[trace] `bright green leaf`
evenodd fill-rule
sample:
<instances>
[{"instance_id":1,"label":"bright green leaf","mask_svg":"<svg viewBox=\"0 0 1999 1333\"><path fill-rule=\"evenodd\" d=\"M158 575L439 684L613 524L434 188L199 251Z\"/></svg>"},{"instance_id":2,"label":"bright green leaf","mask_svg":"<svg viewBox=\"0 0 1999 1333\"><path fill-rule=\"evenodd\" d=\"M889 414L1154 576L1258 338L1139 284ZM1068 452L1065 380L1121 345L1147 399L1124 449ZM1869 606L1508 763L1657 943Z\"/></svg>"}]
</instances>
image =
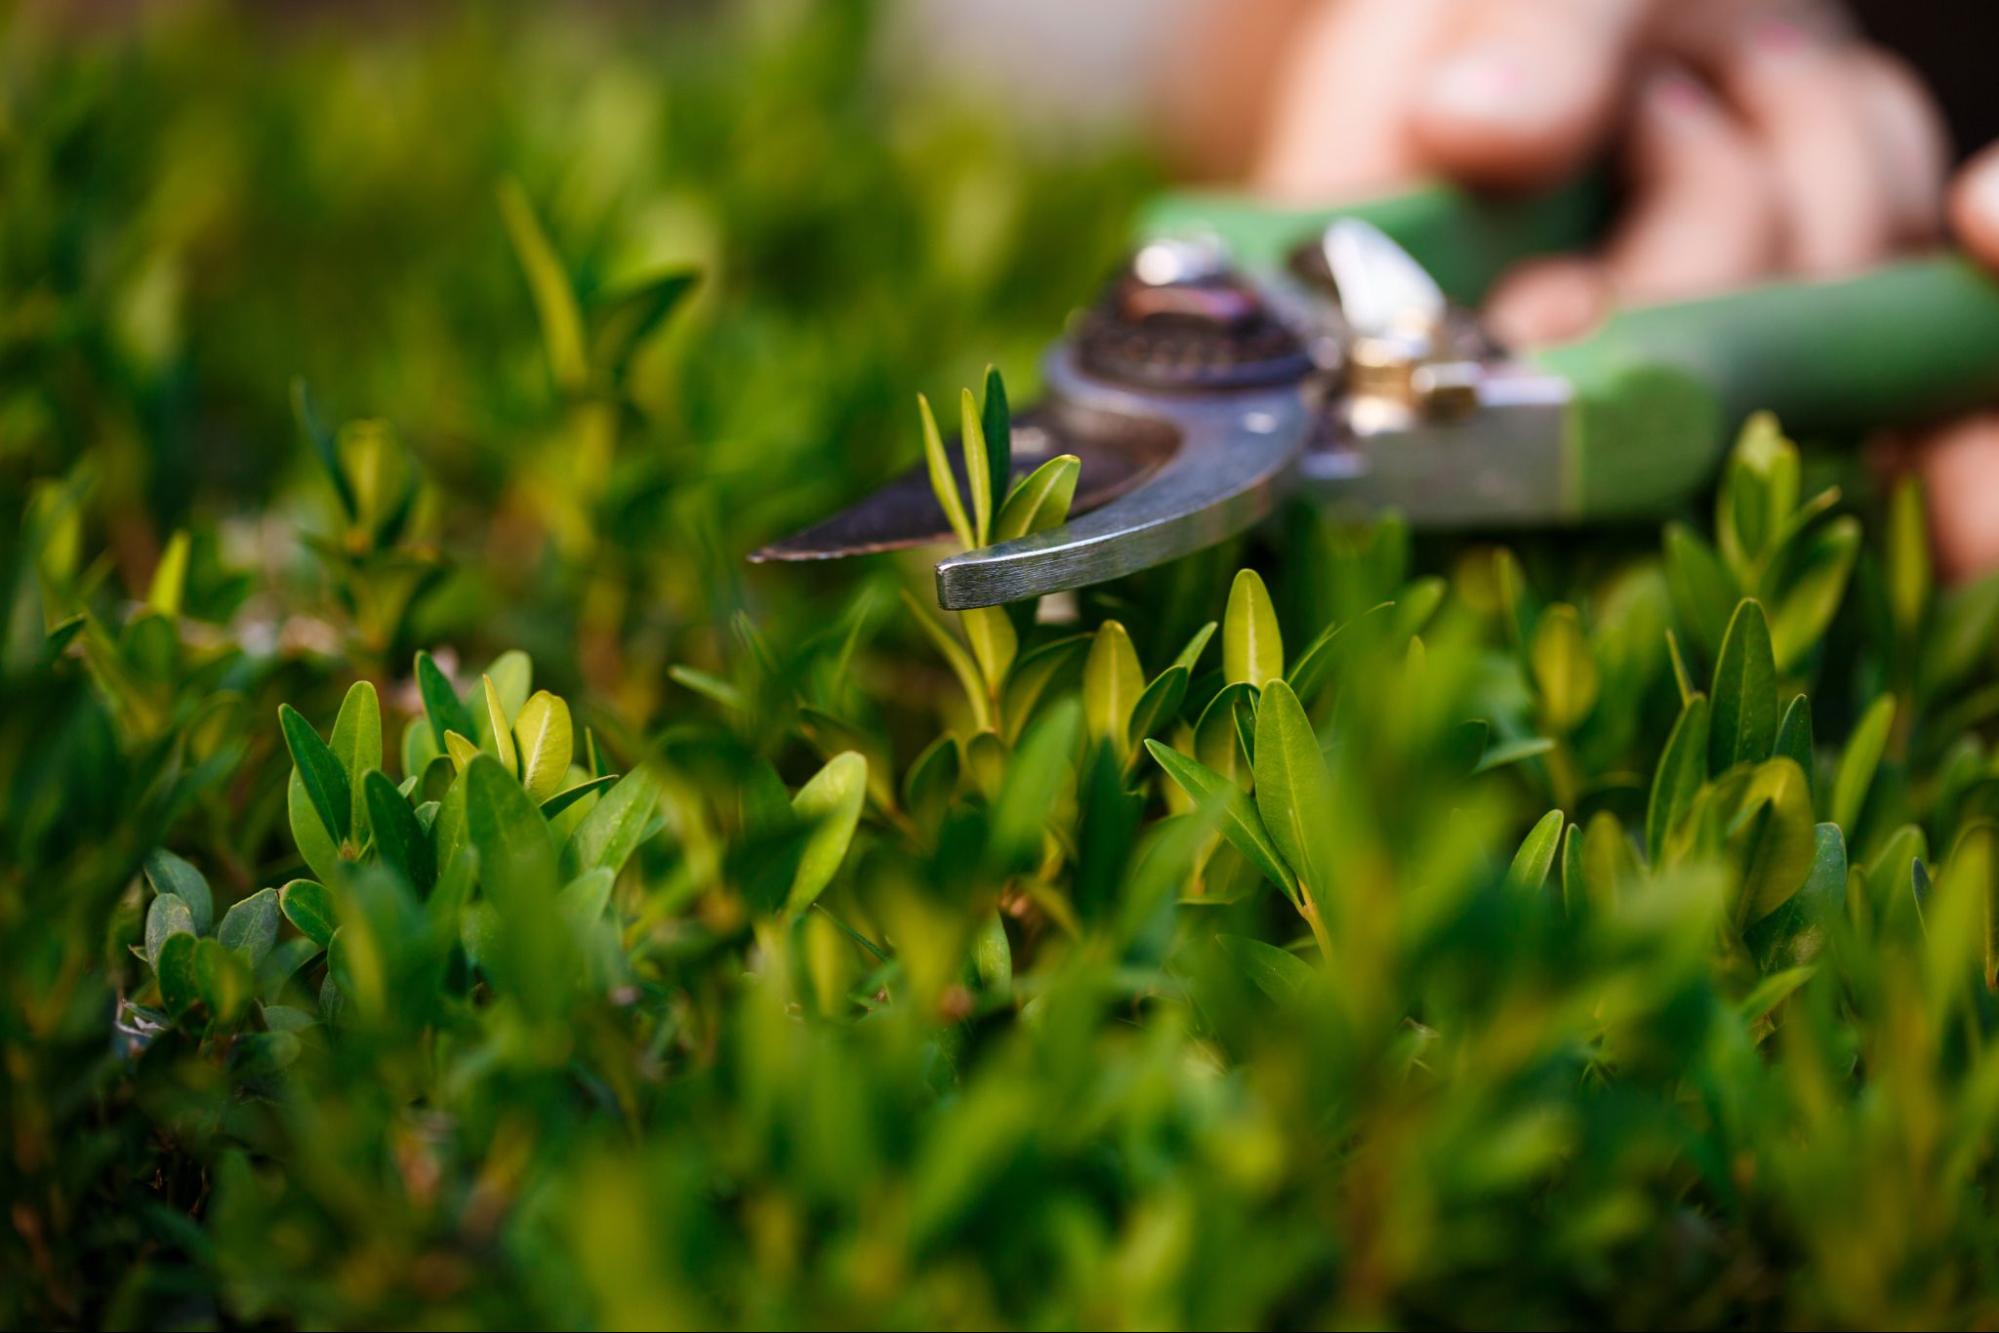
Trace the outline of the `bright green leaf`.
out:
<instances>
[{"instance_id":1,"label":"bright green leaf","mask_svg":"<svg viewBox=\"0 0 1999 1333\"><path fill-rule=\"evenodd\" d=\"M1086 724L1091 738L1111 740L1122 755L1135 707L1146 685L1136 652L1122 623L1111 619L1099 626L1084 666L1083 691Z\"/></svg>"},{"instance_id":2,"label":"bright green leaf","mask_svg":"<svg viewBox=\"0 0 1999 1333\"><path fill-rule=\"evenodd\" d=\"M519 709L513 728L523 785L532 799L542 803L554 795L567 775L573 757L574 743L573 727L569 707L564 700L544 690L534 693Z\"/></svg>"},{"instance_id":3,"label":"bright green leaf","mask_svg":"<svg viewBox=\"0 0 1999 1333\"><path fill-rule=\"evenodd\" d=\"M807 909L835 877L851 843L866 795L867 762L857 751L839 754L801 787L791 802L793 813L812 828L799 862L786 903L786 912L794 917Z\"/></svg>"},{"instance_id":4,"label":"bright green leaf","mask_svg":"<svg viewBox=\"0 0 1999 1333\"><path fill-rule=\"evenodd\" d=\"M1271 838L1286 862L1297 872L1305 896L1321 904L1330 886L1325 881L1329 866L1323 843L1333 814L1331 777L1312 724L1289 685L1276 676L1264 686L1257 709L1254 765L1256 803Z\"/></svg>"},{"instance_id":5,"label":"bright green leaf","mask_svg":"<svg viewBox=\"0 0 1999 1333\"><path fill-rule=\"evenodd\" d=\"M1080 474L1080 459L1071 453L1049 459L1012 487L993 525L992 540L997 543L1052 529L1066 520Z\"/></svg>"},{"instance_id":6,"label":"bright green leaf","mask_svg":"<svg viewBox=\"0 0 1999 1333\"><path fill-rule=\"evenodd\" d=\"M926 463L932 489L962 547L967 550L974 549L978 544L960 492L952 466L927 398L919 393L918 398Z\"/></svg>"},{"instance_id":7,"label":"bright green leaf","mask_svg":"<svg viewBox=\"0 0 1999 1333\"><path fill-rule=\"evenodd\" d=\"M1284 652L1275 610L1262 579L1253 569L1240 569L1231 587L1223 624L1224 676L1230 682L1262 686L1266 681L1284 676Z\"/></svg>"}]
</instances>

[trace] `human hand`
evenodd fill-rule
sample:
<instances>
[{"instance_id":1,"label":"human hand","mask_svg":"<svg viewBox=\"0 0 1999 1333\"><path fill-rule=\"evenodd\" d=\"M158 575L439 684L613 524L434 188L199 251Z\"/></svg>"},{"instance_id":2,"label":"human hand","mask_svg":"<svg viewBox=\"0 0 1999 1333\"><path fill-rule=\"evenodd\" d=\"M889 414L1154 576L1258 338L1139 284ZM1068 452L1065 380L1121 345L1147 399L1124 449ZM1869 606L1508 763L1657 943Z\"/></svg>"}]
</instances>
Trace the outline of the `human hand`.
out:
<instances>
[{"instance_id":1,"label":"human hand","mask_svg":"<svg viewBox=\"0 0 1999 1333\"><path fill-rule=\"evenodd\" d=\"M1547 185L1604 156L1616 160L1629 186L1624 207L1599 252L1527 263L1500 282L1485 313L1496 334L1515 343L1553 342L1585 331L1616 303L1649 303L1728 289L1780 274L1830 277L1939 240L1946 221L1966 250L1999 268L1999 147L1979 155L1947 185L1949 152L1941 117L1917 76L1893 56L1854 38L1835 9L1773 0L1343 0L1306 9L1289 35L1251 172L1253 184L1277 197L1318 200L1379 194L1429 175L1499 188ZM1926 479L1940 564L1957 575L1999 568L1999 413L1986 413L1894 441L1885 453Z\"/></svg>"}]
</instances>

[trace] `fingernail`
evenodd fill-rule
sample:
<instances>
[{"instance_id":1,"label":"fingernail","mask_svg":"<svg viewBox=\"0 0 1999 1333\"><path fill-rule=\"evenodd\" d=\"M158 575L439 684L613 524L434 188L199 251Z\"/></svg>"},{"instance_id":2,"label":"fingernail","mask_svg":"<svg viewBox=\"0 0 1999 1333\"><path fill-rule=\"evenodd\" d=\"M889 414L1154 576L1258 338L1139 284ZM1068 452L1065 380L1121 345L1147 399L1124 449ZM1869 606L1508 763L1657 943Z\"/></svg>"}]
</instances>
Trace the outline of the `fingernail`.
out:
<instances>
[{"instance_id":1,"label":"fingernail","mask_svg":"<svg viewBox=\"0 0 1999 1333\"><path fill-rule=\"evenodd\" d=\"M1446 62L1433 76L1424 94L1431 107L1468 118L1489 119L1512 118L1523 95L1531 91L1524 63L1504 51L1486 50L1465 53Z\"/></svg>"}]
</instances>

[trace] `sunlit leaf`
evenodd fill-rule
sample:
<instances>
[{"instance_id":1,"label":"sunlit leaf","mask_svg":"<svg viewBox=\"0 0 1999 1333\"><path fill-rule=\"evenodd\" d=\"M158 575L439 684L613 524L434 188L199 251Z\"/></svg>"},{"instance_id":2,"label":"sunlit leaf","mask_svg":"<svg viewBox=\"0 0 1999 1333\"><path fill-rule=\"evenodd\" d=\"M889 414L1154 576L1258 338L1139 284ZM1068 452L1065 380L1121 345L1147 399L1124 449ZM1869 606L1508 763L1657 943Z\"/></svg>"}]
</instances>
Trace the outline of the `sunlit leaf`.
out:
<instances>
[{"instance_id":1,"label":"sunlit leaf","mask_svg":"<svg viewBox=\"0 0 1999 1333\"><path fill-rule=\"evenodd\" d=\"M664 785L651 769L643 765L632 770L603 793L572 834L563 851L563 868L571 877L593 868L620 869L638 847L655 819Z\"/></svg>"},{"instance_id":2,"label":"sunlit leaf","mask_svg":"<svg viewBox=\"0 0 1999 1333\"><path fill-rule=\"evenodd\" d=\"M1238 571L1229 596L1223 627L1224 673L1229 682L1262 686L1266 681L1284 676L1284 656L1282 639L1274 607L1260 576L1252 569Z\"/></svg>"},{"instance_id":3,"label":"sunlit leaf","mask_svg":"<svg viewBox=\"0 0 1999 1333\"><path fill-rule=\"evenodd\" d=\"M1331 778L1315 732L1295 694L1281 678L1272 678L1263 688L1257 711L1254 765L1256 804L1272 841L1287 864L1296 872L1308 897L1323 902L1330 888L1325 877L1330 863L1324 849L1325 832L1333 814Z\"/></svg>"},{"instance_id":4,"label":"sunlit leaf","mask_svg":"<svg viewBox=\"0 0 1999 1333\"><path fill-rule=\"evenodd\" d=\"M1099 626L1083 669L1083 699L1088 733L1092 738L1112 740L1122 754L1135 708L1146 684L1136 653L1124 626L1113 619Z\"/></svg>"},{"instance_id":5,"label":"sunlit leaf","mask_svg":"<svg viewBox=\"0 0 1999 1333\"><path fill-rule=\"evenodd\" d=\"M570 711L566 702L545 690L535 693L522 704L514 721L513 730L523 786L535 801L545 802L554 795L566 777L573 757L574 737Z\"/></svg>"},{"instance_id":6,"label":"sunlit leaf","mask_svg":"<svg viewBox=\"0 0 1999 1333\"><path fill-rule=\"evenodd\" d=\"M1546 724L1558 734L1573 730L1594 708L1600 689L1600 673L1574 608L1557 604L1543 613L1530 646L1530 661Z\"/></svg>"},{"instance_id":7,"label":"sunlit leaf","mask_svg":"<svg viewBox=\"0 0 1999 1333\"><path fill-rule=\"evenodd\" d=\"M507 715L504 703L492 678L488 675L481 678L486 715L485 735L491 737L491 751L508 771L517 775L520 771L518 752L514 740L511 720Z\"/></svg>"},{"instance_id":8,"label":"sunlit leaf","mask_svg":"<svg viewBox=\"0 0 1999 1333\"><path fill-rule=\"evenodd\" d=\"M970 521L975 544L982 546L989 541L995 505L1004 494L1002 486L997 484L988 450L978 405L969 389L961 390L961 439L970 494Z\"/></svg>"},{"instance_id":9,"label":"sunlit leaf","mask_svg":"<svg viewBox=\"0 0 1999 1333\"><path fill-rule=\"evenodd\" d=\"M959 490L952 466L927 398L919 393L918 401L926 463L932 489L963 549L973 549L979 544Z\"/></svg>"},{"instance_id":10,"label":"sunlit leaf","mask_svg":"<svg viewBox=\"0 0 1999 1333\"><path fill-rule=\"evenodd\" d=\"M1048 530L1066 520L1080 474L1080 459L1071 453L1049 459L1013 486L994 522L991 540L997 543Z\"/></svg>"},{"instance_id":11,"label":"sunlit leaf","mask_svg":"<svg viewBox=\"0 0 1999 1333\"><path fill-rule=\"evenodd\" d=\"M853 751L836 756L798 791L791 802L793 814L812 827L785 903L786 912L794 916L808 909L836 875L852 840L866 795L867 769L865 757Z\"/></svg>"}]
</instances>

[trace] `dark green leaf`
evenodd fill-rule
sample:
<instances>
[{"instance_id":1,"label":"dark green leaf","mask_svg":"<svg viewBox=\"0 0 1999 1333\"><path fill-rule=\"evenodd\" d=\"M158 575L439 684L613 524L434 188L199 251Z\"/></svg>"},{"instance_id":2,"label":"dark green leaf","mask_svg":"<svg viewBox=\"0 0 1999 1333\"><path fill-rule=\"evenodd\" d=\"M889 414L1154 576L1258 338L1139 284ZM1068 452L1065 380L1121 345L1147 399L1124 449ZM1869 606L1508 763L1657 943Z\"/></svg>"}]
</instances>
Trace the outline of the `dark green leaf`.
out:
<instances>
[{"instance_id":1,"label":"dark green leaf","mask_svg":"<svg viewBox=\"0 0 1999 1333\"><path fill-rule=\"evenodd\" d=\"M446 732L454 732L469 739L478 733L470 711L460 698L450 681L428 653L420 651L415 655L414 672L435 745L439 753L446 750Z\"/></svg>"},{"instance_id":2,"label":"dark green leaf","mask_svg":"<svg viewBox=\"0 0 1999 1333\"><path fill-rule=\"evenodd\" d=\"M1723 640L1711 690L1711 712L1709 770L1718 774L1742 762L1759 762L1771 755L1778 724L1775 667L1767 624L1760 603L1746 598L1738 605Z\"/></svg>"},{"instance_id":3,"label":"dark green leaf","mask_svg":"<svg viewBox=\"0 0 1999 1333\"><path fill-rule=\"evenodd\" d=\"M1741 928L1760 920L1783 904L1803 885L1815 855L1815 836L1809 792L1802 773L1791 759L1777 758L1763 763L1752 773L1728 829L1729 849L1741 872L1736 921Z\"/></svg>"},{"instance_id":4,"label":"dark green leaf","mask_svg":"<svg viewBox=\"0 0 1999 1333\"><path fill-rule=\"evenodd\" d=\"M1808 790L1815 786L1816 757L1810 705L1806 695L1795 695L1783 711L1773 748L1773 757L1791 758L1806 775Z\"/></svg>"},{"instance_id":5,"label":"dark green leaf","mask_svg":"<svg viewBox=\"0 0 1999 1333\"><path fill-rule=\"evenodd\" d=\"M332 841L337 844L347 842L352 828L352 795L347 774L337 757L306 720L286 703L279 710L281 727L305 793Z\"/></svg>"},{"instance_id":6,"label":"dark green leaf","mask_svg":"<svg viewBox=\"0 0 1999 1333\"><path fill-rule=\"evenodd\" d=\"M1844 841L1836 824L1824 823L1816 825L1813 863L1803 886L1782 905L1744 932L1744 941L1761 972L1810 964L1824 950L1828 929L1843 915L1848 866Z\"/></svg>"},{"instance_id":7,"label":"dark green leaf","mask_svg":"<svg viewBox=\"0 0 1999 1333\"><path fill-rule=\"evenodd\" d=\"M196 929L188 906L178 895L170 893L157 894L149 906L145 928L145 955L157 970L162 946L174 934L196 935Z\"/></svg>"},{"instance_id":8,"label":"dark green leaf","mask_svg":"<svg viewBox=\"0 0 1999 1333\"><path fill-rule=\"evenodd\" d=\"M211 1021L219 1025L231 1024L240 1016L253 996L254 979L250 966L241 955L218 939L202 939L197 943L194 955L195 984L198 997L207 1008Z\"/></svg>"},{"instance_id":9,"label":"dark green leaf","mask_svg":"<svg viewBox=\"0 0 1999 1333\"><path fill-rule=\"evenodd\" d=\"M358 847L365 844L371 834L362 784L363 775L383 767L383 732L379 698L373 684L359 680L348 690L335 721L329 745L347 779L350 798L349 833L340 835Z\"/></svg>"},{"instance_id":10,"label":"dark green leaf","mask_svg":"<svg viewBox=\"0 0 1999 1333\"><path fill-rule=\"evenodd\" d=\"M325 888L315 881L299 879L288 882L278 891L279 905L286 918L309 939L324 949L330 941L336 924L331 900Z\"/></svg>"},{"instance_id":11,"label":"dark green leaf","mask_svg":"<svg viewBox=\"0 0 1999 1333\"><path fill-rule=\"evenodd\" d=\"M435 878L435 853L431 840L419 823L409 802L381 772L369 772L364 779L365 796L374 830L376 849L384 864L390 867L421 895L428 892Z\"/></svg>"},{"instance_id":12,"label":"dark green leaf","mask_svg":"<svg viewBox=\"0 0 1999 1333\"><path fill-rule=\"evenodd\" d=\"M213 923L213 897L208 882L196 867L177 855L163 848L156 848L146 856L144 867L146 878L156 894L174 894L185 904L191 916L193 930L197 934L207 933Z\"/></svg>"},{"instance_id":13,"label":"dark green leaf","mask_svg":"<svg viewBox=\"0 0 1999 1333\"><path fill-rule=\"evenodd\" d=\"M1709 734L1709 704L1705 695L1695 694L1683 707L1663 751L1654 777L1647 808L1646 839L1648 853L1655 866L1663 860L1668 836L1693 806L1695 797L1708 775Z\"/></svg>"},{"instance_id":14,"label":"dark green leaf","mask_svg":"<svg viewBox=\"0 0 1999 1333\"><path fill-rule=\"evenodd\" d=\"M265 888L237 902L223 917L217 928L216 937L223 946L241 953L254 971L275 943L281 907L277 890Z\"/></svg>"},{"instance_id":15,"label":"dark green leaf","mask_svg":"<svg viewBox=\"0 0 1999 1333\"><path fill-rule=\"evenodd\" d=\"M1010 407L1002 378L996 367L988 366L985 376L981 412L981 424L990 476L990 493L996 500L1006 498L1011 475L1011 454L1012 432Z\"/></svg>"},{"instance_id":16,"label":"dark green leaf","mask_svg":"<svg viewBox=\"0 0 1999 1333\"><path fill-rule=\"evenodd\" d=\"M188 1011L200 999L200 987L197 969L197 945L201 942L190 932L178 932L165 937L154 961L163 1003L168 1012L178 1016Z\"/></svg>"},{"instance_id":17,"label":"dark green leaf","mask_svg":"<svg viewBox=\"0 0 1999 1333\"><path fill-rule=\"evenodd\" d=\"M544 818L551 819L588 795L608 789L618 779L616 774L608 774L603 776L591 778L549 796L540 803L540 810Z\"/></svg>"},{"instance_id":18,"label":"dark green leaf","mask_svg":"<svg viewBox=\"0 0 1999 1333\"><path fill-rule=\"evenodd\" d=\"M1710 547L1683 524L1671 523L1665 528L1665 566L1669 591L1675 614L1695 648L1711 658L1722 641L1730 611L1739 594L1736 583Z\"/></svg>"}]
</instances>

